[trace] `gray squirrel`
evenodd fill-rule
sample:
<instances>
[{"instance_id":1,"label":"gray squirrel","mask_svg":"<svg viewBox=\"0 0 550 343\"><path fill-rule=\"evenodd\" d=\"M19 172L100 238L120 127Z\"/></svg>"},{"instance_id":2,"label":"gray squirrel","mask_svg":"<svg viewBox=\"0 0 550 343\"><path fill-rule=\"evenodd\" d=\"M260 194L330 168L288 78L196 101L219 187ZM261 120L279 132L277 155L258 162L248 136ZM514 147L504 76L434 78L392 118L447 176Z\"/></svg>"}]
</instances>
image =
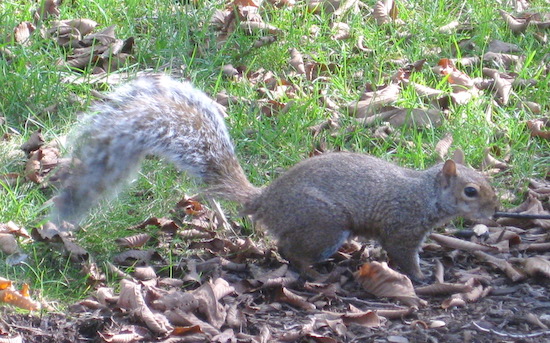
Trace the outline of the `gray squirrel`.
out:
<instances>
[{"instance_id":1,"label":"gray squirrel","mask_svg":"<svg viewBox=\"0 0 550 343\"><path fill-rule=\"evenodd\" d=\"M179 82L165 75L154 74L140 77L117 88L102 102L96 105L82 121L72 157L72 172L54 201L52 216L53 223L78 222L103 195L121 185L139 166L146 155L155 155L172 162L180 169L201 179L209 196L235 201L241 205L244 213L276 239L280 253L305 276L317 276L311 264L329 258L349 237L356 236L377 239L390 258L403 272L417 279L424 278L419 265L418 251L425 237L433 227L443 225L458 216L474 219L489 219L498 207L497 197L485 177L462 164L449 160L423 171L407 169L365 154L341 152L325 154L303 160L284 173L267 187L259 188L250 183L237 159L224 119L224 109L213 100L187 82Z\"/></svg>"}]
</instances>

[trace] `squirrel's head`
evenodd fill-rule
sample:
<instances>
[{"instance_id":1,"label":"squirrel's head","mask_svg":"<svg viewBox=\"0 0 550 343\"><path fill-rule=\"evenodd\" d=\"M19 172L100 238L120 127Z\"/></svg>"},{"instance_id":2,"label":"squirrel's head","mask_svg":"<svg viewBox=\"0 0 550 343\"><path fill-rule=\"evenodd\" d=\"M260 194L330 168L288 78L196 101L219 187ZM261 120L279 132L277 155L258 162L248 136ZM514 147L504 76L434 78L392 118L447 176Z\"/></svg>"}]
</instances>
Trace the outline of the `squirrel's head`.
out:
<instances>
[{"instance_id":1,"label":"squirrel's head","mask_svg":"<svg viewBox=\"0 0 550 343\"><path fill-rule=\"evenodd\" d=\"M481 219L490 219L498 208L499 204L496 194L486 178L478 172L452 160L448 160L443 164L438 182L439 182L445 196L451 198L450 200L454 202L454 207L459 215L472 220Z\"/></svg>"}]
</instances>

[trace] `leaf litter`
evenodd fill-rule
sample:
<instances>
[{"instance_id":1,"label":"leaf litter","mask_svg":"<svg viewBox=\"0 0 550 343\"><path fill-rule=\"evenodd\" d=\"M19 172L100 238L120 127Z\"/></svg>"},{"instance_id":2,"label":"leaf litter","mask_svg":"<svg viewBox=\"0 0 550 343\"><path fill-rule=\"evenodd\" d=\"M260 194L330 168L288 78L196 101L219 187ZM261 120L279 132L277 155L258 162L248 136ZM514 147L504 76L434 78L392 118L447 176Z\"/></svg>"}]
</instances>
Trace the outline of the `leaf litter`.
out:
<instances>
[{"instance_id":1,"label":"leaf litter","mask_svg":"<svg viewBox=\"0 0 550 343\"><path fill-rule=\"evenodd\" d=\"M468 237L451 229L443 234L432 234L421 255L424 269L431 269L435 260L434 284L414 287L407 277L388 267L377 246L355 242L318 267L327 277L317 282L303 282L270 247L216 230L222 224L205 205L185 199L177 207L186 219L152 218L129 229L133 235L117 240L123 250L109 265L110 271L121 278L119 290L105 287L105 277L89 254L74 242L68 229L48 226L33 230L33 239L60 243L87 275L96 292L70 309L71 319L48 316L41 318L16 314L8 308L3 308L0 323L0 339L40 337L58 342L96 339L108 342L164 341L169 342L199 341L246 342L311 340L329 342L387 338L390 342L436 340L463 342L475 338L481 342L494 342L493 335L524 340L547 335L550 319L544 312L549 274L547 220L522 220L499 219L500 227L491 226L475 231ZM484 56L463 57L459 60L443 58L432 69L450 85L450 91L411 82L410 73L421 72L424 62L409 64L405 61L381 86L366 86L358 101L346 104L331 103L329 98L322 99L334 113L327 125L313 132L338 128L343 114L353 115L360 125L382 125L375 129L383 139L389 139L393 127L406 126L417 128L439 124L448 114L448 100L465 105L486 90L493 90L498 107L508 103L515 87L534 86L536 82L518 80L516 72L526 59L515 45L493 40ZM86 19L52 22L47 35L59 44L74 49L65 62L76 69L92 67L98 73L115 70L117 66L105 63L119 54L123 63L129 58L133 39L121 40L116 38L113 25L94 33L97 23ZM238 29L247 34L263 33L267 45L277 40L283 30L264 22L256 1L234 1L233 6L214 14L211 22L218 30L220 43ZM289 104L286 99L311 90L270 71L252 71L240 66L223 72L229 77L259 85L270 107L264 114L277 115ZM56 164L59 154L52 150L44 150L44 141L34 137L23 149L30 156L25 176L41 184ZM357 1L308 1L309 10L316 11L320 5L334 13L334 39L348 39L354 35L341 19L359 6ZM293 47L290 52L289 70L311 81L322 81L328 68ZM533 180L526 202L511 212L547 214L550 191L545 181ZM537 14L512 16L501 10L502 16L513 33L523 33L530 29L540 32L547 28L547 16ZM17 291L10 280L0 280L4 302L31 310L41 305L32 300L27 285ZM394 1L379 1L371 11L378 25L402 25ZM400 108L395 105L405 87L412 87L424 101L424 108ZM34 24L25 21L15 29L14 41L27 45L36 29ZM535 138L547 139L548 119L537 119L526 123ZM46 1L34 20L58 15L58 2ZM474 79L461 69L472 63L484 63L484 80ZM168 265L164 247L173 242L177 253L186 252L177 265ZM49 322L50 318L60 322L66 320L80 329L69 334ZM442 160L452 144L452 136L446 136L436 150ZM505 168L502 161L494 161L488 151L485 166ZM452 23L440 30L444 33L470 28ZM12 242L19 240L16 231L2 232ZM511 303L522 310L518 313L509 313ZM155 230L154 234L133 233L136 230ZM94 61L92 65L79 63L80 58ZM368 48L359 43L361 53L369 53ZM265 45L254 43L253 50ZM13 222L1 227L14 227Z\"/></svg>"}]
</instances>

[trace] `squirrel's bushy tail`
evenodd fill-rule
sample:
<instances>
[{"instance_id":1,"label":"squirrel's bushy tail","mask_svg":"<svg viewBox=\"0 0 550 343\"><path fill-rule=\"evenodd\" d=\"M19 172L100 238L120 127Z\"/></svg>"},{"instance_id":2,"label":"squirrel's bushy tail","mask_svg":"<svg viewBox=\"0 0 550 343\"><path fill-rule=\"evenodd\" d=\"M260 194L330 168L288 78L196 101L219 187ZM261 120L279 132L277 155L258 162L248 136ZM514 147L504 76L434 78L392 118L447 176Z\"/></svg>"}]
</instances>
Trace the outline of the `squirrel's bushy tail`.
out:
<instances>
[{"instance_id":1,"label":"squirrel's bushy tail","mask_svg":"<svg viewBox=\"0 0 550 343\"><path fill-rule=\"evenodd\" d=\"M166 76L150 75L135 80L118 88L104 101L94 106L91 112L85 116L76 132L70 175L55 200L52 221L59 223L66 221L76 224L97 201L107 194L116 191L131 174L138 169L144 157L150 155L162 157L173 163L180 169L200 178L207 186L207 193L244 204L261 192L249 183L237 159L223 118L224 110L211 99L188 83L178 82Z\"/></svg>"}]
</instances>

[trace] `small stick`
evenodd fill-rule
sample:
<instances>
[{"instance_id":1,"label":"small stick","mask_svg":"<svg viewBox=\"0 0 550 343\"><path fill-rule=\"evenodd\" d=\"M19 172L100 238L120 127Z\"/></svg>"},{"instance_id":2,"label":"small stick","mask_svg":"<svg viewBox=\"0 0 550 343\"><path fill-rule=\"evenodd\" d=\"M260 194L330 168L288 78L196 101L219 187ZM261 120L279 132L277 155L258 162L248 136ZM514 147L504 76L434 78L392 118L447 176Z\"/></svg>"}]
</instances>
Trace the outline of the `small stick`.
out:
<instances>
[{"instance_id":1,"label":"small stick","mask_svg":"<svg viewBox=\"0 0 550 343\"><path fill-rule=\"evenodd\" d=\"M517 338L531 338L538 337L544 335L550 334L550 330L526 334L515 334L504 332L497 331L492 329L488 329L481 326L475 322L473 320L472 324L479 330L484 332L488 332L502 337Z\"/></svg>"},{"instance_id":2,"label":"small stick","mask_svg":"<svg viewBox=\"0 0 550 343\"><path fill-rule=\"evenodd\" d=\"M520 213L502 212L495 212L494 217L497 218L506 217L510 218L527 219L550 219L550 215L538 214L524 214Z\"/></svg>"}]
</instances>

